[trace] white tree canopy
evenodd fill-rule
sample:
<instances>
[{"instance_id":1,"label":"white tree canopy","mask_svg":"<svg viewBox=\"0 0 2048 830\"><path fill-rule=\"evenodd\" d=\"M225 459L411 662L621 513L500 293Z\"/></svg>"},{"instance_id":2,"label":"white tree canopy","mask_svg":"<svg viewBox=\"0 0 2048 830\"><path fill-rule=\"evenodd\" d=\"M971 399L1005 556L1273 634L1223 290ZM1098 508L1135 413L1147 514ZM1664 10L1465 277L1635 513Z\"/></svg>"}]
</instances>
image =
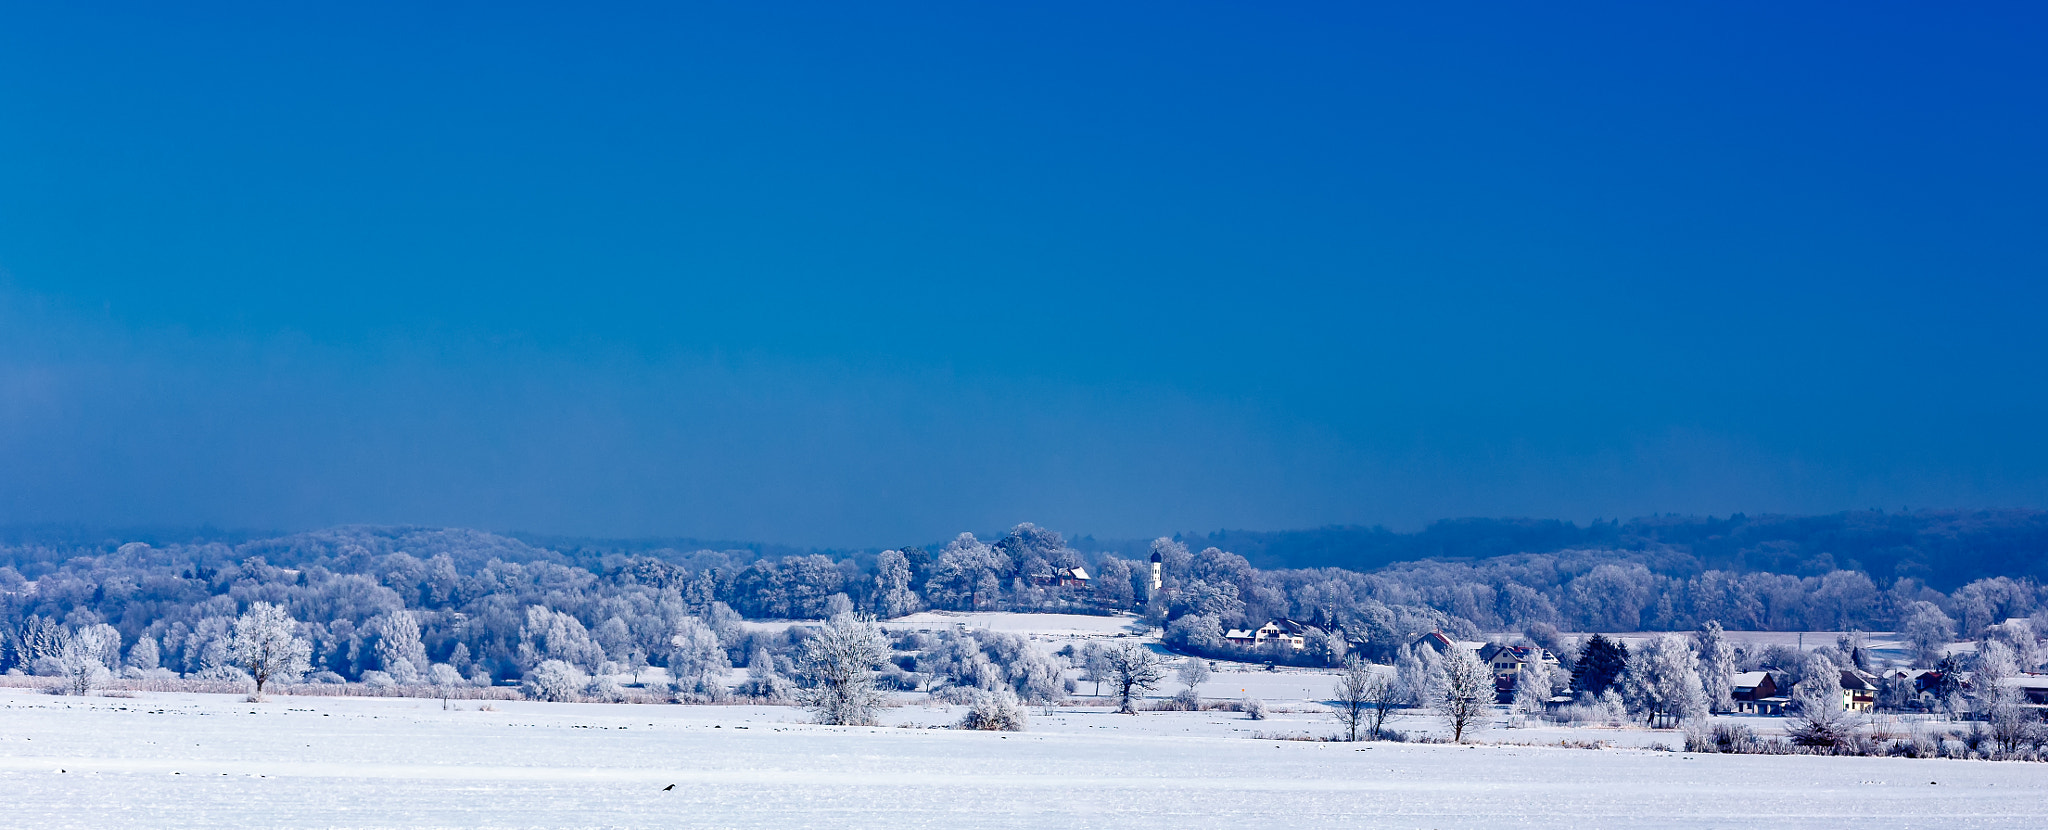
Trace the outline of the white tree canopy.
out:
<instances>
[{"instance_id":1,"label":"white tree canopy","mask_svg":"<svg viewBox=\"0 0 2048 830\"><path fill-rule=\"evenodd\" d=\"M294 680L305 673L309 665L310 643L296 635L297 622L280 606L264 602L255 602L233 624L228 656L255 681L257 694L261 695L265 685L273 679Z\"/></svg>"}]
</instances>

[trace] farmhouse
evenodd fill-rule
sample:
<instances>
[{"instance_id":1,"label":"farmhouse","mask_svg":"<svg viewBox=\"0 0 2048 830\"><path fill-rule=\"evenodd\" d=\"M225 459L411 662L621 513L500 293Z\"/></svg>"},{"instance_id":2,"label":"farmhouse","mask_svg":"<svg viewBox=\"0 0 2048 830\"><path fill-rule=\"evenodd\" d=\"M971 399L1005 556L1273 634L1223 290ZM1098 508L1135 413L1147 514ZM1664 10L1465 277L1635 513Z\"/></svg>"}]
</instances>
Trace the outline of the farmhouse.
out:
<instances>
[{"instance_id":1,"label":"farmhouse","mask_svg":"<svg viewBox=\"0 0 2048 830\"><path fill-rule=\"evenodd\" d=\"M1091 578L1081 566L1056 569L1049 574L1044 574L1034 577L1034 581L1042 585L1060 587L1086 588L1091 582Z\"/></svg>"},{"instance_id":2,"label":"farmhouse","mask_svg":"<svg viewBox=\"0 0 2048 830\"><path fill-rule=\"evenodd\" d=\"M2022 705L2035 710L2048 710L2048 675L2027 673L2001 679L2000 685L2016 688L2023 693L2026 702Z\"/></svg>"},{"instance_id":3,"label":"farmhouse","mask_svg":"<svg viewBox=\"0 0 2048 830\"><path fill-rule=\"evenodd\" d=\"M1280 619L1271 621L1255 629L1232 629L1226 632L1225 639L1233 645L1245 648L1256 648L1268 643L1278 643L1299 651L1305 648L1309 627L1289 619Z\"/></svg>"},{"instance_id":4,"label":"farmhouse","mask_svg":"<svg viewBox=\"0 0 2048 830\"><path fill-rule=\"evenodd\" d=\"M1869 713L1874 710L1878 683L1875 677L1862 671L1851 669L1842 669L1840 673L1840 685L1844 707L1850 712Z\"/></svg>"},{"instance_id":5,"label":"farmhouse","mask_svg":"<svg viewBox=\"0 0 2048 830\"><path fill-rule=\"evenodd\" d=\"M1497 678L1513 678L1525 664L1537 663L1546 668L1558 668L1561 662L1545 648L1496 644L1488 644L1478 649L1478 655L1489 667Z\"/></svg>"},{"instance_id":6,"label":"farmhouse","mask_svg":"<svg viewBox=\"0 0 2048 830\"><path fill-rule=\"evenodd\" d=\"M1731 694L1738 712L1746 714L1771 715L1783 715L1790 701L1788 697L1781 696L1776 682L1770 672L1754 671L1735 675L1731 683Z\"/></svg>"}]
</instances>

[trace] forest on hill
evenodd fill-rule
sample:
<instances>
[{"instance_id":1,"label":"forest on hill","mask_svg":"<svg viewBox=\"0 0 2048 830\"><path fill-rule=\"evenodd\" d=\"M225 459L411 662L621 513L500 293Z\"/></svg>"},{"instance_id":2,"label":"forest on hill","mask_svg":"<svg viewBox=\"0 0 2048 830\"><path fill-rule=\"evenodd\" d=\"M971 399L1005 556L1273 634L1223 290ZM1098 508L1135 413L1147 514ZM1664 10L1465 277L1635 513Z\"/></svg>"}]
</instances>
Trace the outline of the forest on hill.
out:
<instances>
[{"instance_id":1,"label":"forest on hill","mask_svg":"<svg viewBox=\"0 0 2048 830\"><path fill-rule=\"evenodd\" d=\"M1945 622L1966 637L2008 618L2043 614L2041 512L1989 511L1711 519L1655 518L1580 526L1564 522L1457 520L1408 535L1353 527L1275 534L1232 533L1105 544L1025 523L985 540L967 532L943 543L882 550L836 551L509 536L465 529L354 526L280 535L203 531L96 534L74 529L15 528L0 534L0 670L33 671L65 633L91 629L122 646L129 669L196 674L227 672L225 637L232 619L256 601L283 605L313 643L316 674L353 681L372 671L405 678L442 663L483 682L519 679L541 661L557 658L585 667L664 664L681 633L708 630L733 664L790 653L801 628L774 634L742 630L741 619L818 619L846 609L890 617L925 608L1139 615L1180 649L1234 655L1224 632L1284 618L1311 628L1309 650L1239 656L1329 664L1353 653L1384 660L1419 634L1438 629L1471 639L1495 632L1690 630L1712 620L1732 630L1887 630L1908 616ZM1154 555L1161 564L1157 591L1150 572Z\"/></svg>"}]
</instances>

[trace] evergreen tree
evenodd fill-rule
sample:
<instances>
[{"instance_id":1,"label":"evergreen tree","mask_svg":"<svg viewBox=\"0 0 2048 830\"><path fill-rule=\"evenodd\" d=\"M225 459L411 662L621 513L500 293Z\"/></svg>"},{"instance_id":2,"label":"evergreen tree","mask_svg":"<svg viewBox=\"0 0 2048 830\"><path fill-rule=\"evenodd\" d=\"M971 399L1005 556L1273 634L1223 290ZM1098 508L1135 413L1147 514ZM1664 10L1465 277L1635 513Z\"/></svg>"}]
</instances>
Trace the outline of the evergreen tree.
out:
<instances>
[{"instance_id":1,"label":"evergreen tree","mask_svg":"<svg viewBox=\"0 0 2048 830\"><path fill-rule=\"evenodd\" d=\"M1575 694L1598 696L1615 684L1627 665L1628 653L1626 646L1596 633L1585 644L1573 675L1571 687Z\"/></svg>"}]
</instances>

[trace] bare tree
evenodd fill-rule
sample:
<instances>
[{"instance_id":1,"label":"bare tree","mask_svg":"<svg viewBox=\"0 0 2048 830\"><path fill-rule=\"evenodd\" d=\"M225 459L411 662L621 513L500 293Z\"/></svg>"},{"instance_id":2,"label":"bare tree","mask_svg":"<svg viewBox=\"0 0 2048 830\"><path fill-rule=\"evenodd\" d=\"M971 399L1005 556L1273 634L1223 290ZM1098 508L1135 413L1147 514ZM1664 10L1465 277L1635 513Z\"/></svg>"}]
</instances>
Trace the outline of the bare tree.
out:
<instances>
[{"instance_id":1,"label":"bare tree","mask_svg":"<svg viewBox=\"0 0 2048 830\"><path fill-rule=\"evenodd\" d=\"M309 665L310 643L295 634L297 623L282 607L264 602L255 602L234 622L229 648L229 655L236 665L247 671L256 684L256 696L260 697L267 682L273 679L291 680L305 673Z\"/></svg>"},{"instance_id":2,"label":"bare tree","mask_svg":"<svg viewBox=\"0 0 2048 830\"><path fill-rule=\"evenodd\" d=\"M872 617L842 614L831 619L820 631L805 642L802 665L809 684L800 693L801 702L814 712L820 723L835 725L874 725L884 698L874 679L873 671L887 659L889 651L886 641Z\"/></svg>"},{"instance_id":3,"label":"bare tree","mask_svg":"<svg viewBox=\"0 0 2048 830\"><path fill-rule=\"evenodd\" d=\"M1199 686L1211 676L1211 671L1206 660L1196 657L1189 657L1176 671L1176 678L1186 688L1181 694L1182 701L1190 711L1200 711Z\"/></svg>"},{"instance_id":4,"label":"bare tree","mask_svg":"<svg viewBox=\"0 0 2048 830\"><path fill-rule=\"evenodd\" d=\"M1351 656L1346 661L1335 687L1336 715L1346 730L1347 740L1357 742L1361 728L1370 724L1370 734L1377 740L1386 716L1386 709L1380 708L1383 702L1390 704L1395 699L1394 684L1389 678L1375 671L1371 665Z\"/></svg>"},{"instance_id":5,"label":"bare tree","mask_svg":"<svg viewBox=\"0 0 2048 830\"><path fill-rule=\"evenodd\" d=\"M1102 693L1101 684L1109 679L1110 671L1106 656L1106 649L1097 643L1090 642L1086 644L1076 658L1083 670L1082 679L1095 683L1094 695L1100 697Z\"/></svg>"},{"instance_id":6,"label":"bare tree","mask_svg":"<svg viewBox=\"0 0 2048 830\"><path fill-rule=\"evenodd\" d=\"M94 641L98 632L88 627L66 637L55 660L64 679L65 690L74 695L85 695L95 688L103 686L109 678L109 670L100 660L101 646Z\"/></svg>"},{"instance_id":7,"label":"bare tree","mask_svg":"<svg viewBox=\"0 0 2048 830\"><path fill-rule=\"evenodd\" d=\"M1163 678L1163 672L1158 659L1149 649L1137 643L1127 642L1106 650L1103 654L1107 679L1111 684L1118 701L1118 713L1136 714L1135 700L1158 684Z\"/></svg>"},{"instance_id":8,"label":"bare tree","mask_svg":"<svg viewBox=\"0 0 2048 830\"><path fill-rule=\"evenodd\" d=\"M1472 650L1462 647L1453 647L1443 656L1431 683L1437 696L1433 703L1439 716L1451 731L1453 743L1462 743L1466 735L1484 723L1494 696L1494 682L1491 670Z\"/></svg>"}]
</instances>

